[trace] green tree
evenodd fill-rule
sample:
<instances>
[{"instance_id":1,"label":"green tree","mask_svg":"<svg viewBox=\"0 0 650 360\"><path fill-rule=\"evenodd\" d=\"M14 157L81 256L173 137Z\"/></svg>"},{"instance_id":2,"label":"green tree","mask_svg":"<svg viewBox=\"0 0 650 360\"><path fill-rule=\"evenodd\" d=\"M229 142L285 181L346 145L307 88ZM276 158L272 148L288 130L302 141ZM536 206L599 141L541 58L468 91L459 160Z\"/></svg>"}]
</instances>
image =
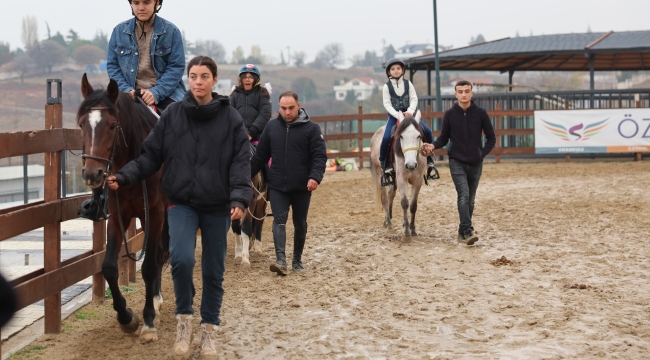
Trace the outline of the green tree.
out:
<instances>
[{"instance_id":1,"label":"green tree","mask_svg":"<svg viewBox=\"0 0 650 360\"><path fill-rule=\"evenodd\" d=\"M485 39L482 34L479 34L475 37L471 37L471 39L469 43L469 45L473 45L478 44L485 42Z\"/></svg>"},{"instance_id":2,"label":"green tree","mask_svg":"<svg viewBox=\"0 0 650 360\"><path fill-rule=\"evenodd\" d=\"M240 64L244 63L244 58L245 60L244 53L244 52L240 45L233 51L232 56L232 64Z\"/></svg>"},{"instance_id":3,"label":"green tree","mask_svg":"<svg viewBox=\"0 0 650 360\"><path fill-rule=\"evenodd\" d=\"M1 42L0 43L0 66L1 66L12 61L14 57L10 50L10 46L9 43Z\"/></svg>"},{"instance_id":4,"label":"green tree","mask_svg":"<svg viewBox=\"0 0 650 360\"><path fill-rule=\"evenodd\" d=\"M311 78L305 77L300 77L291 82L291 89L298 94L301 99L306 101L307 100L313 100L318 98L317 88L314 82Z\"/></svg>"},{"instance_id":5,"label":"green tree","mask_svg":"<svg viewBox=\"0 0 650 360\"><path fill-rule=\"evenodd\" d=\"M385 50L384 53L384 59L382 60L386 61L390 59L395 57L396 51L392 45L391 43Z\"/></svg>"},{"instance_id":6,"label":"green tree","mask_svg":"<svg viewBox=\"0 0 650 360\"><path fill-rule=\"evenodd\" d=\"M61 33L57 31L57 33L48 40L52 40L60 44L61 46L66 47L67 47L68 44L66 43L65 39Z\"/></svg>"},{"instance_id":7,"label":"green tree","mask_svg":"<svg viewBox=\"0 0 650 360\"><path fill-rule=\"evenodd\" d=\"M109 41L108 34L104 32L101 30L97 30L94 37L92 41L92 44L101 49L102 49L104 55L102 56L106 56L108 49L108 43Z\"/></svg>"},{"instance_id":8,"label":"green tree","mask_svg":"<svg viewBox=\"0 0 650 360\"><path fill-rule=\"evenodd\" d=\"M354 91L355 90L348 90L346 94L346 96L344 100L347 103L351 105L354 105L357 101L357 97Z\"/></svg>"},{"instance_id":9,"label":"green tree","mask_svg":"<svg viewBox=\"0 0 650 360\"><path fill-rule=\"evenodd\" d=\"M72 29L69 29L68 35L65 37L67 38L69 42L73 42L79 39L79 36L77 32Z\"/></svg>"},{"instance_id":10,"label":"green tree","mask_svg":"<svg viewBox=\"0 0 650 360\"><path fill-rule=\"evenodd\" d=\"M80 39L79 38L75 40L68 43L67 48L67 56L69 57L73 57L73 55L76 49L82 46L87 45L92 45L92 42L88 40Z\"/></svg>"}]
</instances>

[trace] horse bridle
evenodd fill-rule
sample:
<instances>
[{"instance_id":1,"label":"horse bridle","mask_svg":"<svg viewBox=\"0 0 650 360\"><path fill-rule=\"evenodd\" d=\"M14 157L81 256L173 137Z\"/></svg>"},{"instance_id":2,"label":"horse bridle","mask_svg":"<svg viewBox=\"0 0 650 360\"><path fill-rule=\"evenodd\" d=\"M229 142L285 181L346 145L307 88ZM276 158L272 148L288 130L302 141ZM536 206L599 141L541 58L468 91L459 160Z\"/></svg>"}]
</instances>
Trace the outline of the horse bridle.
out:
<instances>
[{"instance_id":1,"label":"horse bridle","mask_svg":"<svg viewBox=\"0 0 650 360\"><path fill-rule=\"evenodd\" d=\"M85 151L85 145L82 149L81 157L84 165L87 158L107 163L106 170L101 188L104 196L104 203L102 211L103 211L105 219L109 219L108 208L108 188L106 180L112 171L115 153L118 143L118 133L122 135L123 141L125 146L128 147L121 125L118 120L114 137L110 158L104 158L86 154ZM149 232L149 209L147 188L145 180L142 180L145 214L145 236L142 250L137 258L129 250L124 227L120 212L119 197L117 191L115 191L118 219L123 239L126 254L122 255L136 262L141 260L144 256L147 244ZM104 107L91 107L90 110L97 110L102 111L108 109Z\"/></svg>"}]
</instances>

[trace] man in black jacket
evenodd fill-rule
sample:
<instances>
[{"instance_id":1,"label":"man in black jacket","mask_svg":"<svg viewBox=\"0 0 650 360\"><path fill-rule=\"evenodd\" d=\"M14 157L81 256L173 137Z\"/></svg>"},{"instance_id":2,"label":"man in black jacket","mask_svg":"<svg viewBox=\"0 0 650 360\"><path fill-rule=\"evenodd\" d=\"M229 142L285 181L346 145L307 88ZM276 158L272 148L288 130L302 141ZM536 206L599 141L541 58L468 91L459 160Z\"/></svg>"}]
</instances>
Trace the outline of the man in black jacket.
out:
<instances>
[{"instance_id":1,"label":"man in black jacket","mask_svg":"<svg viewBox=\"0 0 650 360\"><path fill-rule=\"evenodd\" d=\"M474 231L472 224L472 218L475 202L475 197L482 171L483 158L492 150L496 142L494 130L490 119L486 111L475 104L471 99L473 94L472 85L469 81L461 80L455 86L455 95L458 100L451 108L445 112L440 137L432 144L424 144L422 151L424 155L429 155L436 149L442 148L450 141L448 151L450 172L457 191L457 202L460 221L458 236L459 241L471 245L478 241L478 237ZM487 140L483 147L482 143L482 133L484 133Z\"/></svg>"},{"instance_id":2,"label":"man in black jacket","mask_svg":"<svg viewBox=\"0 0 650 360\"><path fill-rule=\"evenodd\" d=\"M327 157L325 143L319 126L315 123L311 122L307 113L300 105L297 94L291 91L281 93L279 101L280 113L277 118L270 121L262 132L256 153L251 162L251 178L272 158L272 163L267 173L272 210L274 215L273 232L276 257L276 262L270 266L270 270L280 275L286 275L287 269L285 252L286 230L289 208L293 208L294 248L292 267L295 272L304 271L301 259L307 232L307 217L312 191L316 190L324 175Z\"/></svg>"}]
</instances>

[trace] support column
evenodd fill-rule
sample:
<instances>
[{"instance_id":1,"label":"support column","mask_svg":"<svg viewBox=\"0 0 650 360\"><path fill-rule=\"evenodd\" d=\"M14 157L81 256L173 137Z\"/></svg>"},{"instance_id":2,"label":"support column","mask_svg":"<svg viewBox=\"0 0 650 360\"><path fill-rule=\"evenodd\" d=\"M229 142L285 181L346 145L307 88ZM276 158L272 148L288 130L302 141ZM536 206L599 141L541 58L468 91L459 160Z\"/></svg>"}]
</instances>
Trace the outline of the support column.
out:
<instances>
[{"instance_id":1,"label":"support column","mask_svg":"<svg viewBox=\"0 0 650 360\"><path fill-rule=\"evenodd\" d=\"M589 57L590 78L590 89L592 92L590 95L590 108L593 109L595 105L593 92L595 89L594 68L594 63L595 55L591 54Z\"/></svg>"},{"instance_id":2,"label":"support column","mask_svg":"<svg viewBox=\"0 0 650 360\"><path fill-rule=\"evenodd\" d=\"M429 63L427 63L427 95L430 96L431 96L431 64Z\"/></svg>"},{"instance_id":3,"label":"support column","mask_svg":"<svg viewBox=\"0 0 650 360\"><path fill-rule=\"evenodd\" d=\"M509 92L512 92L513 90L512 86L513 82L512 83L513 76L515 71L513 70L509 70L509 80L508 84L510 85L508 89L509 89Z\"/></svg>"}]
</instances>

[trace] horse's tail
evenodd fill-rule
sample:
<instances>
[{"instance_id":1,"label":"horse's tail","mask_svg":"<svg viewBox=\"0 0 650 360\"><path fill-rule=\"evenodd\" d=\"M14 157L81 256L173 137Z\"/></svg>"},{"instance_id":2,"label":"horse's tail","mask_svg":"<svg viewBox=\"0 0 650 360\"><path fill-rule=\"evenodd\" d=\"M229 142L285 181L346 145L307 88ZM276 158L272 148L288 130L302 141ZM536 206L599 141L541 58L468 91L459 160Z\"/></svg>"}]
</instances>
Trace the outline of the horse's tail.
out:
<instances>
[{"instance_id":1,"label":"horse's tail","mask_svg":"<svg viewBox=\"0 0 650 360\"><path fill-rule=\"evenodd\" d=\"M383 205L381 200L382 190L383 190L380 181L378 174L377 174L374 162L373 162L371 158L370 163L370 170L372 175L372 179L374 190L375 209L379 211L383 211Z\"/></svg>"}]
</instances>

